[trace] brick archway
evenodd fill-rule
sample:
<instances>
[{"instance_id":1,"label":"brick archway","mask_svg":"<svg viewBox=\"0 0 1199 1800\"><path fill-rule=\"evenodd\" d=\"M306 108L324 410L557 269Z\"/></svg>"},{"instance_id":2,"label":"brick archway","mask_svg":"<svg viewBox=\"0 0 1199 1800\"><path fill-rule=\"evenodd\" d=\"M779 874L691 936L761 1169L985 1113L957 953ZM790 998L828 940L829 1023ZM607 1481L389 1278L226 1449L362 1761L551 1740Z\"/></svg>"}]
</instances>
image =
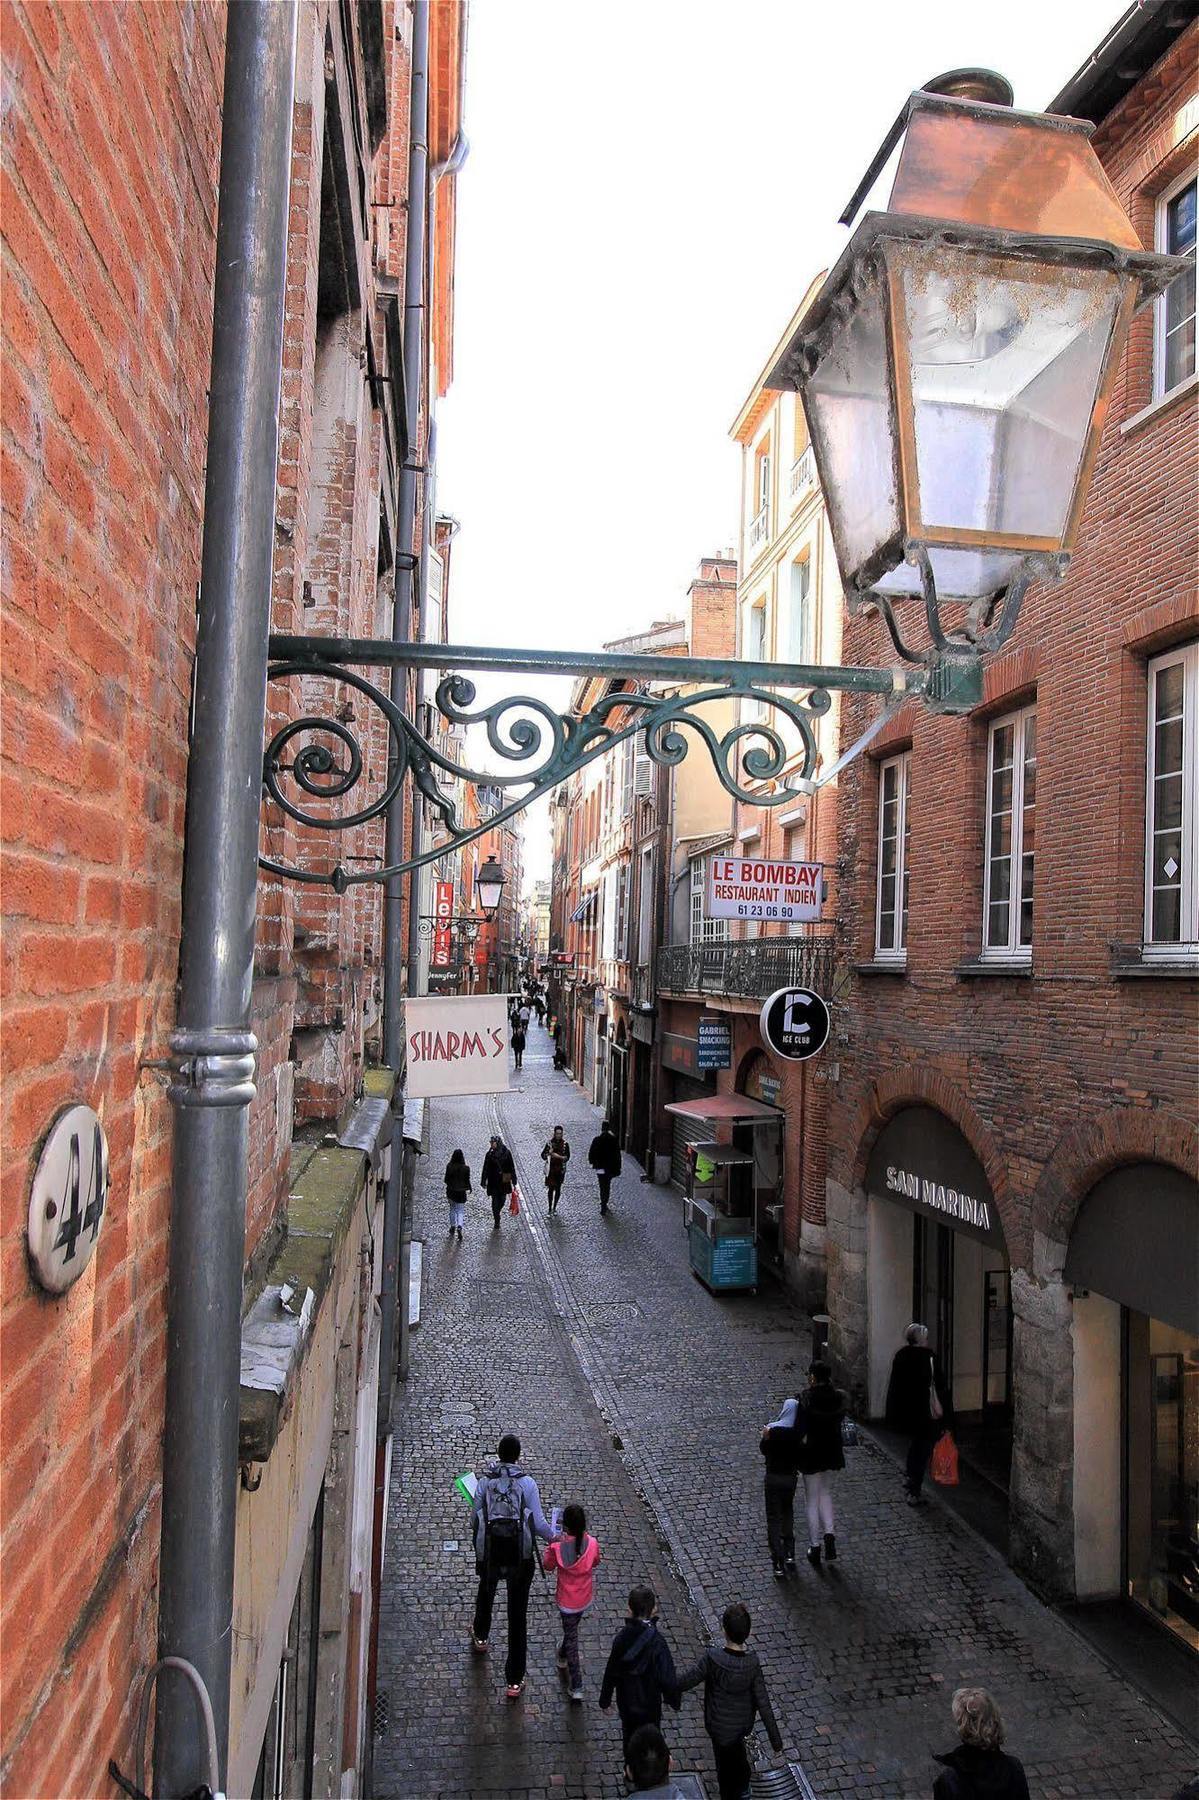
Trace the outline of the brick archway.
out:
<instances>
[{"instance_id":1,"label":"brick archway","mask_svg":"<svg viewBox=\"0 0 1199 1800\"><path fill-rule=\"evenodd\" d=\"M1179 1115L1160 1109L1116 1107L1087 1124L1063 1133L1043 1170L1032 1198L1031 1228L1056 1242L1067 1243L1081 1204L1097 1181L1116 1167L1133 1162L1160 1162L1193 1176L1199 1163L1199 1131Z\"/></svg>"},{"instance_id":2,"label":"brick archway","mask_svg":"<svg viewBox=\"0 0 1199 1800\"><path fill-rule=\"evenodd\" d=\"M1013 1196L1005 1164L992 1133L964 1093L939 1071L908 1067L875 1080L859 1110L854 1124L857 1144L853 1165L853 1183L858 1189L863 1186L870 1154L881 1130L891 1117L906 1107L923 1104L940 1112L960 1131L984 1168L998 1210L1011 1267L1027 1264L1031 1239L1021 1220L1013 1215Z\"/></svg>"}]
</instances>

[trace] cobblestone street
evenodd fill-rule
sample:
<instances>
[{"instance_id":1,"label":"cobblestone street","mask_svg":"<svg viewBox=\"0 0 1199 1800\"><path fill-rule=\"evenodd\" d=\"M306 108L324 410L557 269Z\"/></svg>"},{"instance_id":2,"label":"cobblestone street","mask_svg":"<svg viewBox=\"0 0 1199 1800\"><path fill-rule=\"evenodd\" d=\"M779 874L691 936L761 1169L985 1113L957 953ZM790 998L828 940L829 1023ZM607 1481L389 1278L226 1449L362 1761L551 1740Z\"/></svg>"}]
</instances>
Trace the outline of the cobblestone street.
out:
<instances>
[{"instance_id":1,"label":"cobblestone street","mask_svg":"<svg viewBox=\"0 0 1199 1800\"><path fill-rule=\"evenodd\" d=\"M1199 1765L1199 1752L1028 1590L966 1526L936 1501L916 1515L903 1505L896 1467L869 1439L850 1452L837 1490L839 1563L777 1586L764 1545L758 1430L807 1367L806 1324L772 1286L757 1297L712 1298L689 1274L677 1193L642 1183L630 1157L603 1219L585 1154L598 1116L567 1076L551 1072L548 1035L534 1025L524 1067L510 1095L432 1103L430 1148L419 1169L414 1234L425 1242L421 1324L413 1336L410 1378L399 1399L377 1678L387 1711L375 1748L375 1793L390 1798L603 1796L623 1794L617 1715L598 1711L598 1680L631 1583L647 1579L658 1591L664 1629L680 1664L694 1655L730 1598L746 1601L786 1747L776 1760L758 1733L763 1762L799 1762L815 1796L928 1796L936 1769L929 1754L954 1742L948 1700L956 1684L979 1681L995 1693L1038 1800L1168 1800ZM536 1581L530 1607L529 1683L519 1704L504 1701L502 1601L487 1659L473 1659L467 1642L474 1583L465 1509L451 1490L455 1475L488 1461L503 1430L517 1431L547 1507L579 1499L604 1550L594 1606L582 1629L587 1704L570 1707L553 1668L557 1619L550 1585ZM515 1156L527 1207L496 1234L477 1180L489 1134L498 1127ZM699 1770L716 1793L697 1694L664 1723L678 1770ZM441 1173L454 1146L462 1146L475 1178L463 1245L449 1239ZM546 1219L539 1147L561 1121L574 1150L559 1216Z\"/></svg>"}]
</instances>

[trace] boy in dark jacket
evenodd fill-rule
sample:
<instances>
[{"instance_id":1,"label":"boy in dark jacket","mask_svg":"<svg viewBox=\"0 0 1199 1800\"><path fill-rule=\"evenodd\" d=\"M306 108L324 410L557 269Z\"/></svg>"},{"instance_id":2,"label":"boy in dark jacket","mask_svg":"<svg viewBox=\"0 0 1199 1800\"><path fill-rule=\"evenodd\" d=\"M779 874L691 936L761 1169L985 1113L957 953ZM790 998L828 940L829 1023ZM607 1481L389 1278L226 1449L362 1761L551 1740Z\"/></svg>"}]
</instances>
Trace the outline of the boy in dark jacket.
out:
<instances>
[{"instance_id":1,"label":"boy in dark jacket","mask_svg":"<svg viewBox=\"0 0 1199 1800\"><path fill-rule=\"evenodd\" d=\"M628 1621L615 1636L605 1669L600 1692L600 1708L607 1711L615 1695L623 1733L623 1746L627 1757L631 1735L643 1724L661 1725L663 1699L677 1712L682 1697L670 1649L656 1628L657 1606L655 1591L646 1586L635 1586L628 1595Z\"/></svg>"},{"instance_id":2,"label":"boy in dark jacket","mask_svg":"<svg viewBox=\"0 0 1199 1800\"><path fill-rule=\"evenodd\" d=\"M721 1620L726 1639L723 1648L709 1648L679 1682L681 1692L704 1683L704 1723L713 1745L720 1800L742 1800L748 1793L751 1774L744 1743L757 1715L761 1717L775 1753L782 1749L782 1739L772 1709L757 1654L745 1647L753 1622L746 1606L736 1603L727 1607Z\"/></svg>"}]
</instances>

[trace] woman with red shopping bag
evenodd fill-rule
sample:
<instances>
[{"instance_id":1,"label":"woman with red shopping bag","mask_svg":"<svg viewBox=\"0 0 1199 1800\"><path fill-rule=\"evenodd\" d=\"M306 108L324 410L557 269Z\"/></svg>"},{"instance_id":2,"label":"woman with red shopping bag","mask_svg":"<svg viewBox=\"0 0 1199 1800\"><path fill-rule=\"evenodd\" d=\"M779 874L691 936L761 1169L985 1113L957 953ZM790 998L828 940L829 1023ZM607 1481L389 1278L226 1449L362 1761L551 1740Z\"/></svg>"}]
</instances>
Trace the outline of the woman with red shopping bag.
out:
<instances>
[{"instance_id":1,"label":"woman with red shopping bag","mask_svg":"<svg viewBox=\"0 0 1199 1800\"><path fill-rule=\"evenodd\" d=\"M906 1434L910 1439L906 1463L905 1488L909 1506L925 1505L922 1487L934 1446L952 1424L952 1402L940 1363L928 1343L928 1328L916 1321L907 1327L904 1343L893 1359L886 1403L886 1422L891 1428Z\"/></svg>"}]
</instances>

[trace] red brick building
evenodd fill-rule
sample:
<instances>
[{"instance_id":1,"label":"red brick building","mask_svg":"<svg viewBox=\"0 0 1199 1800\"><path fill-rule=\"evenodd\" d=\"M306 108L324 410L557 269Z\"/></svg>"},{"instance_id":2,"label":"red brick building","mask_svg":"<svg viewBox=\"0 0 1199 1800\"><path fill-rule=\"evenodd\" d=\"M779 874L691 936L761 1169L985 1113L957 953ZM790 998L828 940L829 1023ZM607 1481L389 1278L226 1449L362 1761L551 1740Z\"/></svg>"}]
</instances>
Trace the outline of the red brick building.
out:
<instances>
[{"instance_id":1,"label":"red brick building","mask_svg":"<svg viewBox=\"0 0 1199 1800\"><path fill-rule=\"evenodd\" d=\"M1199 1322L1194 1284L1199 1234L1195 1117L1199 875L1199 614L1196 609L1196 399L1193 272L1137 318L1119 373L1075 557L1065 582L1032 590L1010 648L987 669L984 703L964 720L907 708L839 782L842 948L851 970L830 1127L827 1215L828 1305L836 1363L874 1415L881 1412L890 1362L908 1320L924 1320L951 1375L963 1449L1010 1497L1011 1558L1045 1589L1082 1598L1129 1594L1184 1637L1198 1641ZM1196 33L1164 10L1133 9L1051 108L1094 120L1096 152L1147 247L1195 253ZM843 660L864 665L889 659L878 619L847 618ZM869 718L867 703L844 699L843 744L850 744Z\"/></svg>"},{"instance_id":2,"label":"red brick building","mask_svg":"<svg viewBox=\"0 0 1199 1800\"><path fill-rule=\"evenodd\" d=\"M156 1656L172 1139L169 1101L150 1066L166 1056L175 1019L191 701L204 497L226 10L221 4L110 9L45 1L4 7L3 603L4 1141L2 1268L4 1622L0 1783L11 1795L99 1793L110 1756L129 1772L140 1677ZM283 1755L289 1792L358 1790L370 1746L367 1715L377 1383L391 1365L378 1325L380 1189L375 1118L395 1079L378 1069L383 913L377 888L304 888L265 878L259 883L253 1005L257 1093L250 1115L228 1789L245 1793ZM389 632L397 566L421 560L422 506L411 543L399 542L401 466L424 455L428 416L452 369L453 156L460 129L465 6L438 0L429 8L429 194L433 236L419 404L404 407L402 306L414 7L301 0L298 11L272 587L276 631ZM46 1133L62 1108L81 1101L100 1115L110 1158L107 1208L85 1274L57 1296L34 1281L25 1249L31 1180ZM267 730L312 711L359 729L372 791L382 787L387 744L358 696L309 679L271 684ZM381 823L337 840L266 808L262 852L301 868L382 855ZM274 1387L253 1373L261 1325L288 1280L312 1298ZM284 1705L281 1669L295 1648L317 1668L307 1712Z\"/></svg>"}]
</instances>

